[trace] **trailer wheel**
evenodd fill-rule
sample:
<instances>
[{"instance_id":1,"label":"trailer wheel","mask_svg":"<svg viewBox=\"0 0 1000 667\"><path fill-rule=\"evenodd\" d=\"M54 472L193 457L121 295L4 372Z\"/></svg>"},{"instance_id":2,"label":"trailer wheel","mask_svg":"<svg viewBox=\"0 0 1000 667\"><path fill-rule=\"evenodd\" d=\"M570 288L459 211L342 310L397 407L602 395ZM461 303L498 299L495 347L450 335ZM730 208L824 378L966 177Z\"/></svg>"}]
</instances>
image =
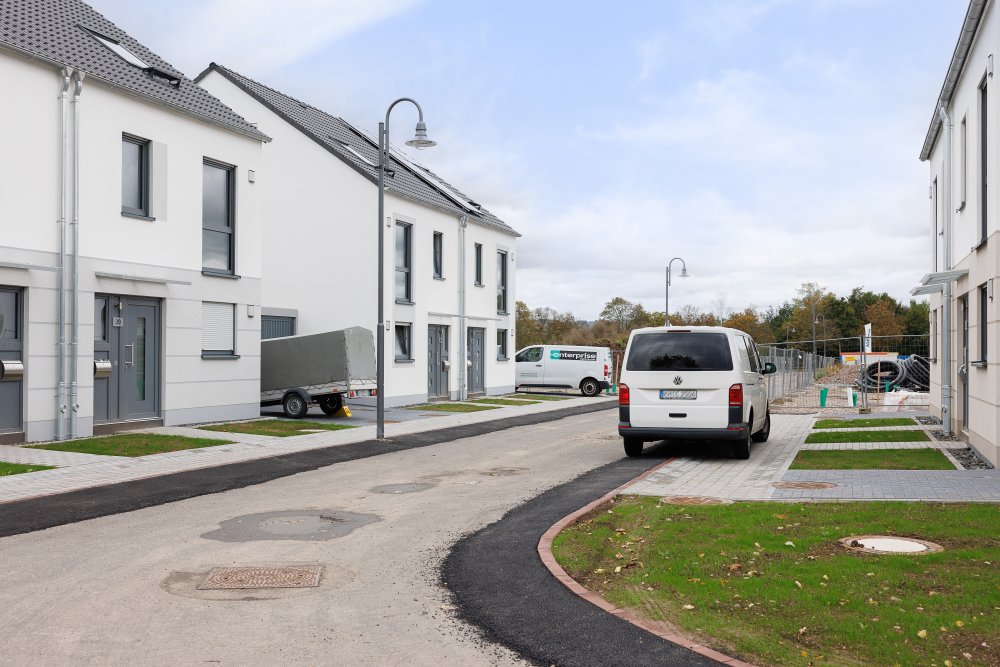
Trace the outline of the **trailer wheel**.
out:
<instances>
[{"instance_id":1,"label":"trailer wheel","mask_svg":"<svg viewBox=\"0 0 1000 667\"><path fill-rule=\"evenodd\" d=\"M282 404L283 411L286 417L294 419L298 419L304 417L307 413L310 405L297 393L292 392L285 395Z\"/></svg>"},{"instance_id":2,"label":"trailer wheel","mask_svg":"<svg viewBox=\"0 0 1000 667\"><path fill-rule=\"evenodd\" d=\"M334 395L323 396L319 402L320 407L324 414L331 416L335 414L341 410L343 406L343 398L341 394L332 394Z\"/></svg>"}]
</instances>

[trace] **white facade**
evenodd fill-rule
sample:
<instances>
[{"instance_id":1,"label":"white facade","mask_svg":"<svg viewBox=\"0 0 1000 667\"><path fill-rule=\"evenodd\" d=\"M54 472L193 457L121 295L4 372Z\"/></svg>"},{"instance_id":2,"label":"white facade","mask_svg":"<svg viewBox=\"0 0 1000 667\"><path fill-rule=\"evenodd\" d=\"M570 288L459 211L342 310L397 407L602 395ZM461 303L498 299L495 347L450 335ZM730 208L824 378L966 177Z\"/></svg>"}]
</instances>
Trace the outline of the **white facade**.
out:
<instances>
[{"instance_id":1,"label":"white facade","mask_svg":"<svg viewBox=\"0 0 1000 667\"><path fill-rule=\"evenodd\" d=\"M262 299L264 313L295 317L295 334L308 334L360 325L374 331L377 326L377 185L218 72L210 69L199 78L199 84L274 139L263 148L266 173L260 182L264 241ZM463 235L461 215L401 197L388 190L385 197L386 222L378 228L385 236L385 396L387 405L404 405L446 396L429 392L429 326L447 326L448 353L447 398L457 398L467 392L457 361L469 328L482 329L485 342L483 354L484 394L497 394L514 390L515 235L478 224L470 215ZM412 224L412 304L397 302L394 289L396 223ZM507 313L497 312L497 253L505 253L507 268ZM397 359L395 339L396 326L410 324L412 343L408 360ZM442 277L435 278L432 255L435 233L442 233ZM482 285L475 284L476 243L482 246ZM498 334L506 338L506 358L497 353ZM463 282L466 318L460 317ZM465 277L461 276L461 254L465 255Z\"/></svg>"},{"instance_id":2,"label":"white facade","mask_svg":"<svg viewBox=\"0 0 1000 667\"><path fill-rule=\"evenodd\" d=\"M975 28L975 36L967 51L960 45L952 61L952 69L961 72L954 86L946 84L939 101L951 118L951 133L943 122L936 138L934 121L922 156L929 164L930 229L933 246L932 273L957 272L947 304L943 290L930 294L931 324L931 412L948 421L952 430L996 466L1000 461L1000 364L1000 339L994 287L1000 277L1000 241L997 222L1000 215L1000 165L997 137L1000 133L1000 78L993 77L993 60L1000 47L1000 22L993 2L972 1L966 19L966 29ZM949 308L950 365L944 367L945 308ZM950 385L950 416L941 409L948 403L943 394L945 384ZM951 170L946 171L950 143Z\"/></svg>"},{"instance_id":3,"label":"white facade","mask_svg":"<svg viewBox=\"0 0 1000 667\"><path fill-rule=\"evenodd\" d=\"M68 421L75 411L77 437L103 431L159 422L169 425L259 415L259 317L261 265L260 252L259 191L248 180L248 170L260 169L261 141L154 104L92 78L84 78L78 104L67 103L70 160L66 190L68 229L79 219L78 388L75 407L69 397L60 405L58 398L59 285L61 136L59 95L64 83L59 67L0 48L0 78L9 94L0 108L0 124L6 128L0 176L0 288L18 302L18 324L8 328L6 349L0 344L0 359L11 359L18 343L24 367L23 381L0 384L4 399L21 403L17 424L0 428L0 439L36 441L56 438L62 405ZM202 169L206 157L233 166L235 189L235 279L202 274ZM106 386L94 380L97 338L126 333L121 326L126 302L150 306L137 321L138 340L121 341L138 379L117 387L112 417L95 407L95 385L103 397ZM141 218L122 214L123 134L149 141L148 216ZM202 302L233 304L235 356L202 358ZM73 112L79 115L79 206L73 207ZM67 272L65 359L70 359L72 310ZM147 406L141 418L131 418L129 409L117 410L134 394ZM96 297L108 297L107 320L95 327ZM117 382L124 358L115 359L112 382ZM72 231L68 232L68 252L72 252Z\"/></svg>"}]
</instances>

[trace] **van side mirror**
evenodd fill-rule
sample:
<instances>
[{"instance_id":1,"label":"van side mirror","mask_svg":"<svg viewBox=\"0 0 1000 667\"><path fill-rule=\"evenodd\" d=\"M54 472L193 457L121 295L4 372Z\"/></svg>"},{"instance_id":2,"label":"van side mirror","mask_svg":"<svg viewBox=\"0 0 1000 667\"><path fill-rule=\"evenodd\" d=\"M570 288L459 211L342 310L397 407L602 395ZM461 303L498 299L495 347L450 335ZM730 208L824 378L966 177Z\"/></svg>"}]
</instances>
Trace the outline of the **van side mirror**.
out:
<instances>
[{"instance_id":1,"label":"van side mirror","mask_svg":"<svg viewBox=\"0 0 1000 667\"><path fill-rule=\"evenodd\" d=\"M766 362L763 369L763 374L767 375L768 374L772 374L776 373L777 369L774 363Z\"/></svg>"}]
</instances>

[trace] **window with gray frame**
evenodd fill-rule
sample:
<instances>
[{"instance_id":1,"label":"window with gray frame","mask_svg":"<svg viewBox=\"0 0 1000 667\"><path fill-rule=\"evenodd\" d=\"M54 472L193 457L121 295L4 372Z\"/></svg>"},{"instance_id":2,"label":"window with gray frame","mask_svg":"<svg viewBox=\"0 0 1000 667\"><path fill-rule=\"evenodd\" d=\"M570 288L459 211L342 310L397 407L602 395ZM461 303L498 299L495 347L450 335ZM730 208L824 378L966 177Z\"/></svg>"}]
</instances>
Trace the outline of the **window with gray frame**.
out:
<instances>
[{"instance_id":1,"label":"window with gray frame","mask_svg":"<svg viewBox=\"0 0 1000 667\"><path fill-rule=\"evenodd\" d=\"M475 286L483 286L483 246L479 243L474 244L475 266Z\"/></svg>"},{"instance_id":2,"label":"window with gray frame","mask_svg":"<svg viewBox=\"0 0 1000 667\"><path fill-rule=\"evenodd\" d=\"M202 356L235 356L235 303L202 302Z\"/></svg>"},{"instance_id":3,"label":"window with gray frame","mask_svg":"<svg viewBox=\"0 0 1000 667\"><path fill-rule=\"evenodd\" d=\"M987 186L988 166L988 135L987 126L988 100L986 79L984 78L980 86L980 183L981 187L980 204L980 228L979 243L986 240L988 223L987 212L988 190Z\"/></svg>"},{"instance_id":4,"label":"window with gray frame","mask_svg":"<svg viewBox=\"0 0 1000 667\"><path fill-rule=\"evenodd\" d=\"M402 302L412 302L411 262L412 258L412 224L397 222L395 230L395 300Z\"/></svg>"},{"instance_id":5,"label":"window with gray frame","mask_svg":"<svg viewBox=\"0 0 1000 667\"><path fill-rule=\"evenodd\" d=\"M433 237L433 264L434 278L443 279L443 233L439 232L434 232Z\"/></svg>"},{"instance_id":6,"label":"window with gray frame","mask_svg":"<svg viewBox=\"0 0 1000 667\"><path fill-rule=\"evenodd\" d=\"M295 317L285 316L261 315L261 339L263 340L291 336L295 335Z\"/></svg>"},{"instance_id":7,"label":"window with gray frame","mask_svg":"<svg viewBox=\"0 0 1000 667\"><path fill-rule=\"evenodd\" d=\"M497 360L507 360L507 329L501 329L497 328Z\"/></svg>"},{"instance_id":8,"label":"window with gray frame","mask_svg":"<svg viewBox=\"0 0 1000 667\"><path fill-rule=\"evenodd\" d=\"M507 314L507 253L503 251L498 251L497 256L497 314Z\"/></svg>"},{"instance_id":9,"label":"window with gray frame","mask_svg":"<svg viewBox=\"0 0 1000 667\"><path fill-rule=\"evenodd\" d=\"M983 284L979 289L979 336L980 350L979 361L983 364L987 363L988 343L988 324L989 302L987 284Z\"/></svg>"},{"instance_id":10,"label":"window with gray frame","mask_svg":"<svg viewBox=\"0 0 1000 667\"><path fill-rule=\"evenodd\" d=\"M395 326L395 361L412 361L412 326L408 323L397 323Z\"/></svg>"},{"instance_id":11,"label":"window with gray frame","mask_svg":"<svg viewBox=\"0 0 1000 667\"><path fill-rule=\"evenodd\" d=\"M231 274L235 273L234 248L234 202L234 167L206 159L203 164L203 270L212 273Z\"/></svg>"},{"instance_id":12,"label":"window with gray frame","mask_svg":"<svg viewBox=\"0 0 1000 667\"><path fill-rule=\"evenodd\" d=\"M122 138L122 213L139 216L149 217L149 141L124 134Z\"/></svg>"}]
</instances>

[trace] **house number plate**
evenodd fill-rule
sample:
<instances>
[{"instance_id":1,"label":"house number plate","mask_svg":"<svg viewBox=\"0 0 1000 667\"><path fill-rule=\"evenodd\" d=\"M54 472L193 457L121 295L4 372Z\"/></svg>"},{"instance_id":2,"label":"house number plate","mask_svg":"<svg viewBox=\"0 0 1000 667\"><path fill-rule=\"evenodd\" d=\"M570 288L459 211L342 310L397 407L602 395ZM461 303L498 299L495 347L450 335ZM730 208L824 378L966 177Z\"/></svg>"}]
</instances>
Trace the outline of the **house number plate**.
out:
<instances>
[{"instance_id":1,"label":"house number plate","mask_svg":"<svg viewBox=\"0 0 1000 667\"><path fill-rule=\"evenodd\" d=\"M115 327L122 327L124 322L124 318L122 317L113 317L112 320L112 326Z\"/></svg>"}]
</instances>

